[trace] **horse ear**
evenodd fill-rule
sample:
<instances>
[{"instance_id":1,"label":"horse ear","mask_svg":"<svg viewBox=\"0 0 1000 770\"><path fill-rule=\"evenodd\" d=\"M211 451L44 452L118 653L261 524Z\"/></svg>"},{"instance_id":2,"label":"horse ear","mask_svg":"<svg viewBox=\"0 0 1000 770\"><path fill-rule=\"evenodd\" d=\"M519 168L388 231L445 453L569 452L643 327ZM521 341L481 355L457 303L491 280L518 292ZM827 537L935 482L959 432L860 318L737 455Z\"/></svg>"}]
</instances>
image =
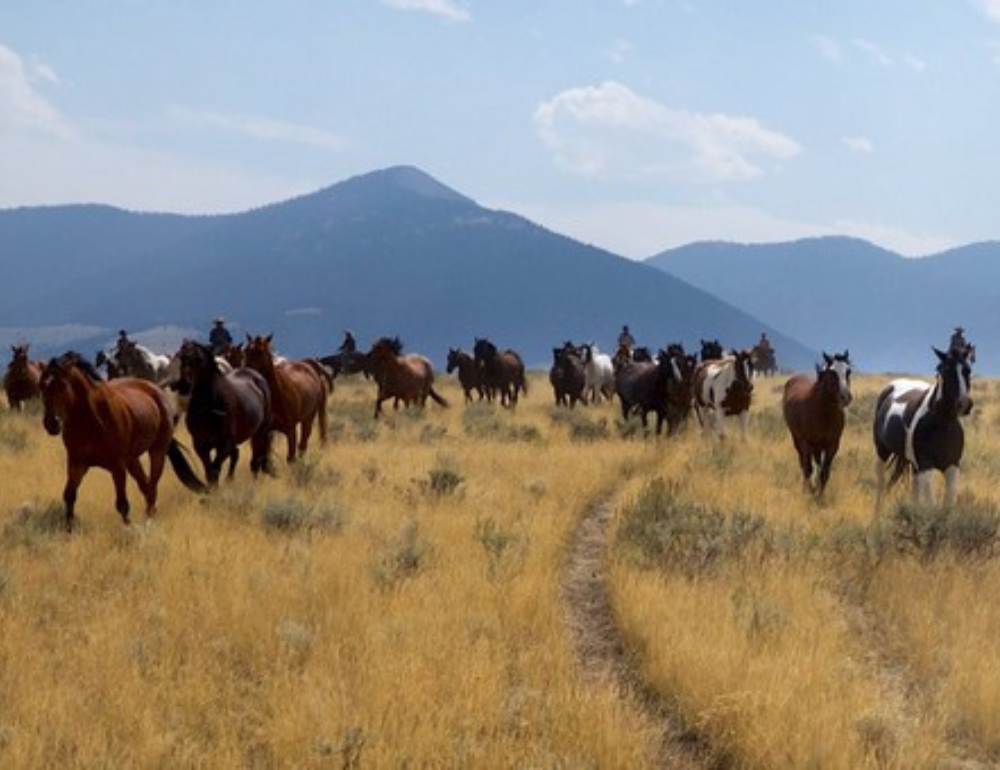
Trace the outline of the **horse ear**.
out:
<instances>
[{"instance_id":1,"label":"horse ear","mask_svg":"<svg viewBox=\"0 0 1000 770\"><path fill-rule=\"evenodd\" d=\"M828 354L824 351L822 352L822 356L827 366L832 365L834 359Z\"/></svg>"},{"instance_id":2,"label":"horse ear","mask_svg":"<svg viewBox=\"0 0 1000 770\"><path fill-rule=\"evenodd\" d=\"M932 345L932 349L942 363L946 359L948 355Z\"/></svg>"},{"instance_id":3,"label":"horse ear","mask_svg":"<svg viewBox=\"0 0 1000 770\"><path fill-rule=\"evenodd\" d=\"M816 365L815 363L815 368L817 377L821 376L823 371L822 367L817 363Z\"/></svg>"},{"instance_id":4,"label":"horse ear","mask_svg":"<svg viewBox=\"0 0 1000 770\"><path fill-rule=\"evenodd\" d=\"M273 332L269 334L268 334L265 340L268 344L269 346L272 341L273 337Z\"/></svg>"}]
</instances>

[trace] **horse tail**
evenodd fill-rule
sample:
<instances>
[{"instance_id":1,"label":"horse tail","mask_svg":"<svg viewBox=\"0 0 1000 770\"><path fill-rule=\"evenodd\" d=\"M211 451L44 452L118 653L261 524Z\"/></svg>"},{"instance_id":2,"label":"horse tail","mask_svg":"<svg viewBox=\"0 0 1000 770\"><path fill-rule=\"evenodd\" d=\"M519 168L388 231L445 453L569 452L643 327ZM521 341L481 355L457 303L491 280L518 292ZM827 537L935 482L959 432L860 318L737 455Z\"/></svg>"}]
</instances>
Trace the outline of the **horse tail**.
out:
<instances>
[{"instance_id":1,"label":"horse tail","mask_svg":"<svg viewBox=\"0 0 1000 770\"><path fill-rule=\"evenodd\" d=\"M886 485L886 489L891 489L901 478L908 469L909 465L900 455L893 455L888 463L891 470L891 474Z\"/></svg>"},{"instance_id":2,"label":"horse tail","mask_svg":"<svg viewBox=\"0 0 1000 770\"><path fill-rule=\"evenodd\" d=\"M187 458L183 445L173 438L168 448L167 456L173 469L181 482L189 489L196 492L204 493L208 491L208 487L198 477Z\"/></svg>"},{"instance_id":3,"label":"horse tail","mask_svg":"<svg viewBox=\"0 0 1000 770\"><path fill-rule=\"evenodd\" d=\"M449 405L447 401L439 394L435 391L433 387L430 387L428 392L430 397L438 404L443 407L448 407Z\"/></svg>"}]
</instances>

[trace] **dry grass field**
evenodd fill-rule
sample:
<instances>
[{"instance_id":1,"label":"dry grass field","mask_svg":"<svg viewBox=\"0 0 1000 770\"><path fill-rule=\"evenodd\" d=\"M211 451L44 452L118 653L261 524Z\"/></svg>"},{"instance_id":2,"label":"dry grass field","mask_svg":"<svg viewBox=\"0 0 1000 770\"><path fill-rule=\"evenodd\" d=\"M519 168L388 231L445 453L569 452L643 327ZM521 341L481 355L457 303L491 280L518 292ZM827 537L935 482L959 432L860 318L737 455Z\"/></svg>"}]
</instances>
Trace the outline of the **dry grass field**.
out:
<instances>
[{"instance_id":1,"label":"dry grass field","mask_svg":"<svg viewBox=\"0 0 1000 770\"><path fill-rule=\"evenodd\" d=\"M758 381L750 437L711 442L690 426L681 437L657 440L619 422L617 405L555 410L543 375L514 413L483 405L465 407L455 382L441 378L450 406L371 419L374 386L362 380L339 382L330 404L331 440L311 447L304 461L254 482L243 459L234 480L204 498L190 493L167 470L156 515L147 523L134 485L129 486L136 525L124 528L115 512L108 474L94 470L84 481L77 508L81 526L70 536L61 529L64 447L41 429L40 413L0 413L0 758L2 766L643 767L662 763L661 724L616 678L589 676L568 619L565 579L574 535L584 513L603 501L614 506L608 529L607 574L613 614L630 661L706 748L708 764L743 767L926 767L986 765L1000 761L1000 608L990 589L1000 581L994 550L1000 469L1000 386L976 381L960 506L947 517L905 506L900 492L874 517L869 416L883 377L857 378L849 428L824 502L805 496L778 407L781 378Z\"/></svg>"}]
</instances>

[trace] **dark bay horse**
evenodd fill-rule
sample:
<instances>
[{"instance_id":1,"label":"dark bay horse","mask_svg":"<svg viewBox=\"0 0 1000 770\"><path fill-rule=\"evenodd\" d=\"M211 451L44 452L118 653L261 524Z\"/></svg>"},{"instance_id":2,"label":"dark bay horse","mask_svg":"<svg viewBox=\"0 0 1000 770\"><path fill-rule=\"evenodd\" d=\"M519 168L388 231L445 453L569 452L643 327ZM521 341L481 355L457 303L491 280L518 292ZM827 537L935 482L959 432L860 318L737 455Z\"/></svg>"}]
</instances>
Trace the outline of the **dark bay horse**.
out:
<instances>
[{"instance_id":1,"label":"dark bay horse","mask_svg":"<svg viewBox=\"0 0 1000 770\"><path fill-rule=\"evenodd\" d=\"M509 348L501 352L494 343L485 338L476 338L473 351L475 363L480 368L481 385L485 391L488 400L492 400L498 394L502 406L516 406L519 392L527 393L524 364L520 354Z\"/></svg>"},{"instance_id":2,"label":"dark bay horse","mask_svg":"<svg viewBox=\"0 0 1000 770\"><path fill-rule=\"evenodd\" d=\"M245 349L245 365L259 372L267 383L271 396L271 430L285 434L288 446L286 460L290 463L296 459L297 452L306 452L312 432L314 421L318 422L320 441L325 443L327 436L327 401L332 390L332 379L317 360L311 359L276 361L271 345L273 336L252 336L248 334Z\"/></svg>"},{"instance_id":3,"label":"dark bay horse","mask_svg":"<svg viewBox=\"0 0 1000 770\"><path fill-rule=\"evenodd\" d=\"M396 338L382 337L375 342L367 354L370 371L378 386L374 415L376 419L382 412L382 403L389 398L394 398L402 401L405 406L413 405L424 406L428 396L444 408L449 404L433 388L434 373L430 360L418 353L402 354L400 341Z\"/></svg>"},{"instance_id":4,"label":"dark bay horse","mask_svg":"<svg viewBox=\"0 0 1000 770\"><path fill-rule=\"evenodd\" d=\"M179 352L182 378L191 385L185 421L196 452L203 463L208 483L216 486L224 461L229 460L228 476L232 478L239 455L239 445L249 440L251 447L250 469L254 476L267 469L271 430L271 400L270 389L263 375L251 368L243 367L224 373L220 368L210 346L192 341L185 341Z\"/></svg>"},{"instance_id":5,"label":"dark bay horse","mask_svg":"<svg viewBox=\"0 0 1000 770\"><path fill-rule=\"evenodd\" d=\"M706 340L701 338L700 360L702 362L722 359L724 356L724 349L718 339Z\"/></svg>"},{"instance_id":6,"label":"dark bay horse","mask_svg":"<svg viewBox=\"0 0 1000 770\"><path fill-rule=\"evenodd\" d=\"M446 372L450 374L457 370L459 381L464 393L466 405L472 402L472 392L475 391L478 395L478 400L482 400L484 395L479 368L472 356L458 348L450 348L447 359Z\"/></svg>"},{"instance_id":7,"label":"dark bay horse","mask_svg":"<svg viewBox=\"0 0 1000 770\"><path fill-rule=\"evenodd\" d=\"M782 412L796 449L805 488L817 496L822 495L829 480L834 459L838 451L845 423L845 409L852 402L850 353L846 350L841 354L830 355L823 353L824 367L817 366L815 376L802 373L793 375L785 383L782 401Z\"/></svg>"},{"instance_id":8,"label":"dark bay horse","mask_svg":"<svg viewBox=\"0 0 1000 770\"><path fill-rule=\"evenodd\" d=\"M183 485L195 491L204 492L207 488L196 476L174 434L176 415L172 402L160 387L147 381L133 378L119 378L105 383L91 364L73 351L49 361L42 374L41 387L44 410L43 425L50 435L61 435L67 454L67 479L63 494L67 530L72 530L78 487L91 467L103 468L111 474L115 489L116 507L124 523L128 524L130 508L126 493L127 474L134 478L146 501L148 516L155 510L158 484L167 458ZM141 462L143 454L149 454L148 475Z\"/></svg>"},{"instance_id":9,"label":"dark bay horse","mask_svg":"<svg viewBox=\"0 0 1000 770\"><path fill-rule=\"evenodd\" d=\"M40 398L40 381L44 365L40 362L30 360L28 354L29 344L11 345L12 356L3 378L3 385L10 409L20 411L26 402Z\"/></svg>"},{"instance_id":10,"label":"dark bay horse","mask_svg":"<svg viewBox=\"0 0 1000 770\"><path fill-rule=\"evenodd\" d=\"M632 413L639 413L644 428L648 426L647 415L652 411L657 415L656 434L661 434L664 423L667 419L668 389L671 383L681 382L683 376L676 360L662 349L658 354L656 362L631 362L621 367L615 376L615 391L619 398L623 420L627 420Z\"/></svg>"},{"instance_id":11,"label":"dark bay horse","mask_svg":"<svg viewBox=\"0 0 1000 770\"><path fill-rule=\"evenodd\" d=\"M549 372L549 379L554 391L555 402L557 406L566 406L573 408L577 402L584 402L584 394L586 382L585 369L580 353L576 347L568 342L561 347L553 348L553 363Z\"/></svg>"},{"instance_id":12,"label":"dark bay horse","mask_svg":"<svg viewBox=\"0 0 1000 770\"><path fill-rule=\"evenodd\" d=\"M933 386L921 380L899 379L891 381L877 397L873 436L877 457L877 507L887 488L895 484L908 469L912 474L912 495L914 502L930 504L933 500L930 471L937 470L945 475L944 505L951 507L956 503L959 470L964 449L964 431L959 418L971 412L974 404L970 396L971 368L964 351L953 349L946 353L934 348L938 361L936 381ZM887 466L891 467L892 475L886 485L885 472Z\"/></svg>"}]
</instances>

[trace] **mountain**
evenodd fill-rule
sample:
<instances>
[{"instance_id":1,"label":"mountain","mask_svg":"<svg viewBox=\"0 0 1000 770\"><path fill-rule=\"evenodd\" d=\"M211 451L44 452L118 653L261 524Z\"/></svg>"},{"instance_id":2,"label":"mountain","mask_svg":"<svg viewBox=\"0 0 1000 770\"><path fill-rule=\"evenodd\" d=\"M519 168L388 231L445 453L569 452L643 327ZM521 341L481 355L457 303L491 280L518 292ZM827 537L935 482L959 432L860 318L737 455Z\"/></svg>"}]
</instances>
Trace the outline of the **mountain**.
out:
<instances>
[{"instance_id":1,"label":"mountain","mask_svg":"<svg viewBox=\"0 0 1000 770\"><path fill-rule=\"evenodd\" d=\"M906 258L862 240L842 237L824 237L777 244L748 245L713 242L696 243L651 256L645 263L698 286L816 349L831 351L849 348L858 367L870 371L932 372L936 363L930 346L946 347L955 325L966 327L966 336L977 345L977 371L1000 374L1000 243L980 243L918 259Z\"/></svg>"},{"instance_id":2,"label":"mountain","mask_svg":"<svg viewBox=\"0 0 1000 770\"><path fill-rule=\"evenodd\" d=\"M590 340L609 350L622 324L629 324L640 343L657 347L676 340L695 347L700 337L717 337L732 346L750 345L766 329L789 364L809 365L816 354L788 336L707 293L661 271L553 233L515 214L487 209L413 167L395 167L356 177L308 195L235 215L194 217L131 213L95 205L0 211L0 259L19 268L6 271L6 298L0 309L0 329L32 342L34 353L64 350L69 342L86 352L108 342L120 327L151 340L159 330L172 330L175 337L196 329L204 336L213 317L222 313L234 333L274 333L278 349L290 356L331 353L349 327L363 347L380 335L400 335L408 349L426 353L440 367L450 346L470 347L477 335L520 350L532 366L548 366L552 348L567 339ZM67 340L74 329L83 330L76 340Z\"/></svg>"}]
</instances>

